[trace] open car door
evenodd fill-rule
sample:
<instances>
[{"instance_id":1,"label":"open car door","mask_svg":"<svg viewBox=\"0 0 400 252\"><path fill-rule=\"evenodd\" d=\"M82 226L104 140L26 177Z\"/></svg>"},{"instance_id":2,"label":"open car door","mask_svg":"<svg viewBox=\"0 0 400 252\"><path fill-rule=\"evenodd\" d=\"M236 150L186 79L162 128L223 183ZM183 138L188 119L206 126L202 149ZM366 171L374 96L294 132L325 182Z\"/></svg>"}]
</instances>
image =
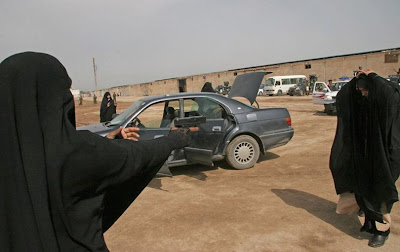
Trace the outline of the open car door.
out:
<instances>
[{"instance_id":1,"label":"open car door","mask_svg":"<svg viewBox=\"0 0 400 252\"><path fill-rule=\"evenodd\" d=\"M199 116L205 116L206 121L198 125L200 131L193 133L191 144L187 147L184 148L186 159L189 164L199 163L204 165L213 166L213 157L218 151L218 147L225 136L225 132L229 125L229 121L227 119L227 115L223 106L216 101L206 97L196 97L192 98L186 98L183 102L183 117L187 118Z\"/></svg>"},{"instance_id":2,"label":"open car door","mask_svg":"<svg viewBox=\"0 0 400 252\"><path fill-rule=\"evenodd\" d=\"M324 104L324 98L326 93L331 91L330 90L329 87L323 82L316 82L314 85L314 87L312 95L313 103L318 104Z\"/></svg>"}]
</instances>

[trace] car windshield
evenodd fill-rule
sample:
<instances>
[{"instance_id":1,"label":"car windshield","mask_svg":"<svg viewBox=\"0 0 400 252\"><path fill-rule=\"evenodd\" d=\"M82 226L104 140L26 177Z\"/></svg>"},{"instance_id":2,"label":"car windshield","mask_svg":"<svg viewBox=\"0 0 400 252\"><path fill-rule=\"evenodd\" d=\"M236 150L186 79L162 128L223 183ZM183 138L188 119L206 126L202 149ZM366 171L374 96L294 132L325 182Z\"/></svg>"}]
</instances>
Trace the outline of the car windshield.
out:
<instances>
[{"instance_id":1,"label":"car windshield","mask_svg":"<svg viewBox=\"0 0 400 252\"><path fill-rule=\"evenodd\" d=\"M120 114L113 119L107 126L119 125L125 121L138 111L138 109L142 107L146 102L142 100L139 100L133 104L125 110Z\"/></svg>"},{"instance_id":2,"label":"car windshield","mask_svg":"<svg viewBox=\"0 0 400 252\"><path fill-rule=\"evenodd\" d=\"M272 78L268 78L265 83L266 86L273 86L275 82L276 81Z\"/></svg>"}]
</instances>

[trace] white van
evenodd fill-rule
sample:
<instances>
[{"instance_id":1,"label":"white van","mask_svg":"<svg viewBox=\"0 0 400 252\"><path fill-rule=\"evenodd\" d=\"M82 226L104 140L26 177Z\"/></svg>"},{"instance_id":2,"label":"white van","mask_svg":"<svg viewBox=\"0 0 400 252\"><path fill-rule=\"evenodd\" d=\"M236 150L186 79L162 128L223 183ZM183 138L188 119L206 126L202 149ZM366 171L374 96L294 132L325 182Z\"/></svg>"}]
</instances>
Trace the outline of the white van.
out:
<instances>
[{"instance_id":1,"label":"white van","mask_svg":"<svg viewBox=\"0 0 400 252\"><path fill-rule=\"evenodd\" d=\"M286 76L274 76L270 77L266 80L264 90L266 95L277 95L288 94L289 88L294 86L299 83L302 78L305 82L307 76L303 75L288 75Z\"/></svg>"}]
</instances>

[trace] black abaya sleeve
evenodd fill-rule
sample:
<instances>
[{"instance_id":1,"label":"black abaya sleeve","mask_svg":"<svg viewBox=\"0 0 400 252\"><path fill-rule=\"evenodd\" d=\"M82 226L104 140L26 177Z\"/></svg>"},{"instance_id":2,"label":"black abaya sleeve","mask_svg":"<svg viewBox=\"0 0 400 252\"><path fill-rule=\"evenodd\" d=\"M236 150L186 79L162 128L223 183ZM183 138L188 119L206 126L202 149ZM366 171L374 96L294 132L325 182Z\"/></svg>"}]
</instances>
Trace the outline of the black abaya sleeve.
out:
<instances>
[{"instance_id":1,"label":"black abaya sleeve","mask_svg":"<svg viewBox=\"0 0 400 252\"><path fill-rule=\"evenodd\" d=\"M86 233L98 234L106 231L123 213L153 178L169 156L172 150L183 144L172 137L165 137L152 140L135 142L127 140L112 140L100 137L90 132L78 131L81 139L85 144L80 144L80 150L73 154L65 163L63 175L63 198L65 213L70 224L70 233L78 236L81 241L87 242L89 248L97 244L104 244L100 241L96 241L96 237L87 237ZM102 208L102 212L97 211Z\"/></svg>"}]
</instances>

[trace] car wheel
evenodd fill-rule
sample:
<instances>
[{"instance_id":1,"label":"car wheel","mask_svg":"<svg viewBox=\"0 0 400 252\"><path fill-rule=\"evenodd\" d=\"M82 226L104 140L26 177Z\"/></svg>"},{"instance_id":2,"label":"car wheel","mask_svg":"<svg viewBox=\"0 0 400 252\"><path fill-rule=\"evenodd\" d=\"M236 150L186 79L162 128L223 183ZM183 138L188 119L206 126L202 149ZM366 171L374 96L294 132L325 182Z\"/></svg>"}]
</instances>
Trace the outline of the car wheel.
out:
<instances>
[{"instance_id":1,"label":"car wheel","mask_svg":"<svg viewBox=\"0 0 400 252\"><path fill-rule=\"evenodd\" d=\"M252 137L248 135L241 135L232 140L229 144L227 148L227 152L226 159L230 166L236 169L247 169L253 167L257 161L259 157L260 153L260 148L257 141Z\"/></svg>"},{"instance_id":2,"label":"car wheel","mask_svg":"<svg viewBox=\"0 0 400 252\"><path fill-rule=\"evenodd\" d=\"M281 96L282 94L282 90L279 90L277 93L278 96Z\"/></svg>"}]
</instances>

